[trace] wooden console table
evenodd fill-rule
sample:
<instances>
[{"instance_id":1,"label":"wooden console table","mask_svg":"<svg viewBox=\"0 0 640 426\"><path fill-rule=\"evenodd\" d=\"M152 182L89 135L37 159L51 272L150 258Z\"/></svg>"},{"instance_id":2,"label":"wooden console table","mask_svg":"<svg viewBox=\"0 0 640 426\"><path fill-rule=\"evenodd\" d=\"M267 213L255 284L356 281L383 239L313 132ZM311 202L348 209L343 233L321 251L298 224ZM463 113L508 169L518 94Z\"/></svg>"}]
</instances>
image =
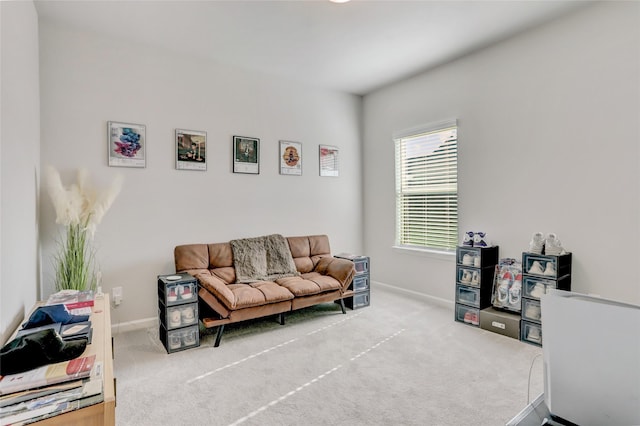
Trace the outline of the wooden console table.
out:
<instances>
[{"instance_id":1,"label":"wooden console table","mask_svg":"<svg viewBox=\"0 0 640 426\"><path fill-rule=\"evenodd\" d=\"M95 362L101 362L103 366L103 398L102 402L45 419L32 424L47 426L52 425L77 426L110 426L115 425L115 408L116 404L115 387L115 380L113 372L113 351L111 331L110 306L108 295L105 295L95 299L90 318L93 330L92 343L88 345L82 356L96 355Z\"/></svg>"}]
</instances>

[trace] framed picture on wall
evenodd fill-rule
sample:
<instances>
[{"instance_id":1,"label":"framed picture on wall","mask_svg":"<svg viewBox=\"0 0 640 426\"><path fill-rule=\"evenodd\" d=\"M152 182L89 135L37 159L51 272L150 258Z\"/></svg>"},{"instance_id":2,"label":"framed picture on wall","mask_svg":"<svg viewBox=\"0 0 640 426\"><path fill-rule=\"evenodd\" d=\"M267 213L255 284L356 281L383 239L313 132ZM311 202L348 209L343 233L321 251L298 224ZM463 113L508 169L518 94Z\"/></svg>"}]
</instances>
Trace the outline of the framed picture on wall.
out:
<instances>
[{"instance_id":1,"label":"framed picture on wall","mask_svg":"<svg viewBox=\"0 0 640 426\"><path fill-rule=\"evenodd\" d=\"M146 125L108 121L108 166L134 167L141 168L146 167Z\"/></svg>"},{"instance_id":2,"label":"framed picture on wall","mask_svg":"<svg viewBox=\"0 0 640 426\"><path fill-rule=\"evenodd\" d=\"M259 174L260 140L257 138L238 136L233 136L233 173Z\"/></svg>"},{"instance_id":3,"label":"framed picture on wall","mask_svg":"<svg viewBox=\"0 0 640 426\"><path fill-rule=\"evenodd\" d=\"M339 177L339 151L338 147L334 146L326 145L319 145L319 164L320 176Z\"/></svg>"},{"instance_id":4,"label":"framed picture on wall","mask_svg":"<svg viewBox=\"0 0 640 426\"><path fill-rule=\"evenodd\" d=\"M175 129L175 136L176 158L176 169L181 170L190 170L207 171L206 157L207 155L206 148L206 132L179 129Z\"/></svg>"},{"instance_id":5,"label":"framed picture on wall","mask_svg":"<svg viewBox=\"0 0 640 426\"><path fill-rule=\"evenodd\" d=\"M285 175L302 175L302 144L298 142L286 141L280 140L280 174Z\"/></svg>"}]
</instances>

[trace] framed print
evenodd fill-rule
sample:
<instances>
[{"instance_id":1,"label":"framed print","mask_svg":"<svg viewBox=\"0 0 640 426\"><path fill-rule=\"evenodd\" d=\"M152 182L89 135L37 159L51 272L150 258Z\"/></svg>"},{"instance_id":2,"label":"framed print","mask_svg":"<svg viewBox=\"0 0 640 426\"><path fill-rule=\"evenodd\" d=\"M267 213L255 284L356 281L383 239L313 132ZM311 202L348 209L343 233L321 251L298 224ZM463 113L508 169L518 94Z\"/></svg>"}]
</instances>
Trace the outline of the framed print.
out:
<instances>
[{"instance_id":1,"label":"framed print","mask_svg":"<svg viewBox=\"0 0 640 426\"><path fill-rule=\"evenodd\" d=\"M142 168L146 167L146 129L145 125L108 121L108 166L135 167Z\"/></svg>"},{"instance_id":2,"label":"framed print","mask_svg":"<svg viewBox=\"0 0 640 426\"><path fill-rule=\"evenodd\" d=\"M177 129L175 131L176 157L176 170L194 170L207 171L206 158L206 132Z\"/></svg>"},{"instance_id":3,"label":"framed print","mask_svg":"<svg viewBox=\"0 0 640 426\"><path fill-rule=\"evenodd\" d=\"M338 167L339 163L339 159L338 157L339 151L338 147L334 146L324 145L319 145L319 162L320 176L328 176L335 177L339 176L339 171Z\"/></svg>"},{"instance_id":4,"label":"framed print","mask_svg":"<svg viewBox=\"0 0 640 426\"><path fill-rule=\"evenodd\" d=\"M280 140L280 174L285 175L302 175L302 144L298 142L284 141Z\"/></svg>"},{"instance_id":5,"label":"framed print","mask_svg":"<svg viewBox=\"0 0 640 426\"><path fill-rule=\"evenodd\" d=\"M259 174L259 146L260 140L256 138L237 136L233 136L233 173Z\"/></svg>"}]
</instances>

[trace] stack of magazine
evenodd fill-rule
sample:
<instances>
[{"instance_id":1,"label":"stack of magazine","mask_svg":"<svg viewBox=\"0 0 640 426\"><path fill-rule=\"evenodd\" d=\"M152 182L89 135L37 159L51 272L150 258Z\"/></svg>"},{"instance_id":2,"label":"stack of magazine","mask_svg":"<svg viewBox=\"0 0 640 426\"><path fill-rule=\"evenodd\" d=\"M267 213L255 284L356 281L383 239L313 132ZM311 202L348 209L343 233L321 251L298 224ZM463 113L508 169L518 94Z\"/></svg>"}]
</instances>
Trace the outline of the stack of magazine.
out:
<instances>
[{"instance_id":1,"label":"stack of magazine","mask_svg":"<svg viewBox=\"0 0 640 426\"><path fill-rule=\"evenodd\" d=\"M0 377L0 426L28 424L70 411L98 403L103 401L103 366L101 362L96 362L96 355L84 355L68 361L47 365L24 372ZM47 328L53 328L65 340L85 338L91 343L92 331L91 321L70 324L51 324L36 328L18 330L15 337ZM87 294L76 295L75 301L65 294L66 304L85 304L69 308L70 312L77 309L88 309L90 315L93 304L93 296L91 292L89 301ZM63 296L55 294L45 304L56 304L55 300Z\"/></svg>"}]
</instances>

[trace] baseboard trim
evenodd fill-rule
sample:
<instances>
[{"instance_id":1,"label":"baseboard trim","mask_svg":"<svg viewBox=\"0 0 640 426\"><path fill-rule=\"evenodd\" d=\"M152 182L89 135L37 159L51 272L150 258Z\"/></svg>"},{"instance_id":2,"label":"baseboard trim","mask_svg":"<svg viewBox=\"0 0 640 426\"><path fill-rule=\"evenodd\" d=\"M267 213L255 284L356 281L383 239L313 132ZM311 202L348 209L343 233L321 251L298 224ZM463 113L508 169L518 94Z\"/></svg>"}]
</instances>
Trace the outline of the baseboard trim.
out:
<instances>
[{"instance_id":1,"label":"baseboard trim","mask_svg":"<svg viewBox=\"0 0 640 426\"><path fill-rule=\"evenodd\" d=\"M412 296L418 297L426 301L428 301L447 308L453 309L455 303L452 301L422 293L392 285L377 281L372 281L372 284L383 287L397 293Z\"/></svg>"},{"instance_id":2,"label":"baseboard trim","mask_svg":"<svg viewBox=\"0 0 640 426\"><path fill-rule=\"evenodd\" d=\"M111 329L113 335L117 335L118 333L122 333L131 331L136 330L157 327L158 325L158 317L151 317L148 318L126 322L112 324Z\"/></svg>"},{"instance_id":3,"label":"baseboard trim","mask_svg":"<svg viewBox=\"0 0 640 426\"><path fill-rule=\"evenodd\" d=\"M448 300L426 294L403 288L377 281L372 281L372 285L383 287L393 292L414 297L448 308L453 309L454 303ZM158 327L158 317L151 317L138 320L131 321L112 324L112 335L142 329Z\"/></svg>"}]
</instances>

